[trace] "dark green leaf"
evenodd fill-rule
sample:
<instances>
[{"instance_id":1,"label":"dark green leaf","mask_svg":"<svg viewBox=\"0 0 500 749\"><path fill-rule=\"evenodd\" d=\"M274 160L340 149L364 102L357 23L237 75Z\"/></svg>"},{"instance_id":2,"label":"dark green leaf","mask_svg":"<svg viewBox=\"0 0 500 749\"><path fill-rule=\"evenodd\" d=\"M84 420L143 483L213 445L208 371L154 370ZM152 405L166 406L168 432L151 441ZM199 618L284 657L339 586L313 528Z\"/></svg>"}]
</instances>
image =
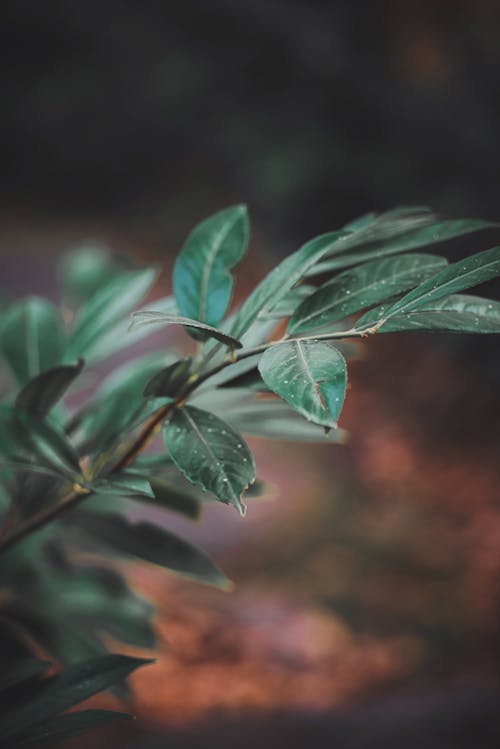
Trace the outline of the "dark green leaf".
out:
<instances>
[{"instance_id":1,"label":"dark green leaf","mask_svg":"<svg viewBox=\"0 0 500 749\"><path fill-rule=\"evenodd\" d=\"M183 386L188 382L191 373L192 357L186 357L163 369L155 374L148 382L144 390L144 397L165 397L174 398L180 396Z\"/></svg>"},{"instance_id":2,"label":"dark green leaf","mask_svg":"<svg viewBox=\"0 0 500 749\"><path fill-rule=\"evenodd\" d=\"M420 247L428 246L477 231L498 226L498 224L474 219L464 219L462 220L450 220L439 222L433 222L429 225L419 226L394 237L368 242L358 251L344 254L317 264L309 271L308 275L315 275L327 273L372 259L407 251Z\"/></svg>"},{"instance_id":3,"label":"dark green leaf","mask_svg":"<svg viewBox=\"0 0 500 749\"><path fill-rule=\"evenodd\" d=\"M498 246L471 256L452 264L442 271L425 281L393 304L387 311L386 316L391 317L402 312L406 313L434 302L442 298L488 281L500 274L500 246Z\"/></svg>"},{"instance_id":4,"label":"dark green leaf","mask_svg":"<svg viewBox=\"0 0 500 749\"><path fill-rule=\"evenodd\" d=\"M244 507L241 501L241 496L247 486L255 480L255 467L253 458L243 438L226 423L211 413L192 406L174 409L163 428L164 440L167 448L174 462L190 482L199 484L205 489L214 493L220 501L234 505L243 515Z\"/></svg>"},{"instance_id":5,"label":"dark green leaf","mask_svg":"<svg viewBox=\"0 0 500 749\"><path fill-rule=\"evenodd\" d=\"M395 315L387 320L381 327L377 329L377 333L412 331L434 331L472 333L500 333L500 302L475 296L457 294L449 296L409 312ZM357 321L357 327L361 328L373 326L384 317L390 305L385 305L372 310Z\"/></svg>"},{"instance_id":6,"label":"dark green leaf","mask_svg":"<svg viewBox=\"0 0 500 749\"><path fill-rule=\"evenodd\" d=\"M156 270L152 268L146 268L141 270L128 272L121 275L96 292L81 309L78 315L66 349L66 361L81 357L91 359L95 348L99 342L122 317L130 313L146 294L154 282L157 274Z\"/></svg>"},{"instance_id":7,"label":"dark green leaf","mask_svg":"<svg viewBox=\"0 0 500 749\"><path fill-rule=\"evenodd\" d=\"M0 346L4 356L21 385L40 373L60 363L64 347L64 338L60 319L56 309L49 301L36 297L31 297L18 302L8 309L3 319L0 330Z\"/></svg>"},{"instance_id":8,"label":"dark green leaf","mask_svg":"<svg viewBox=\"0 0 500 749\"><path fill-rule=\"evenodd\" d=\"M79 514L79 528L87 532L113 549L114 553L136 557L148 562L164 567L177 573L218 587L227 587L227 579L202 550L163 528L146 522L132 523L117 514L98 514L82 510Z\"/></svg>"},{"instance_id":9,"label":"dark green leaf","mask_svg":"<svg viewBox=\"0 0 500 749\"><path fill-rule=\"evenodd\" d=\"M263 355L259 364L259 369L264 380L271 389L310 421L329 428L337 426L337 420L343 404L346 386L346 365L342 354L328 342L293 340L271 346Z\"/></svg>"},{"instance_id":10,"label":"dark green leaf","mask_svg":"<svg viewBox=\"0 0 500 749\"><path fill-rule=\"evenodd\" d=\"M0 723L0 737L7 738L25 731L31 726L35 726L97 693L124 679L138 667L151 662L150 660L134 658L122 655L107 655L68 667L54 678L48 681L46 686L35 699L13 711Z\"/></svg>"},{"instance_id":11,"label":"dark green leaf","mask_svg":"<svg viewBox=\"0 0 500 749\"><path fill-rule=\"evenodd\" d=\"M206 323L210 326L217 326L225 315L230 299L233 281L230 271L242 258L247 247L249 230L246 206L236 205L221 211L206 219L193 230L186 241L175 263L173 277L173 287L179 310L182 316Z\"/></svg>"},{"instance_id":12,"label":"dark green leaf","mask_svg":"<svg viewBox=\"0 0 500 749\"><path fill-rule=\"evenodd\" d=\"M104 478L99 478L87 485L93 492L104 495L110 495L128 497L147 497L152 498L154 495L149 481L145 478L132 472L125 472Z\"/></svg>"},{"instance_id":13,"label":"dark green leaf","mask_svg":"<svg viewBox=\"0 0 500 749\"><path fill-rule=\"evenodd\" d=\"M191 490L189 486L181 487L179 483L175 484L171 483L159 478L151 477L150 482L154 496L155 504L166 509L175 511L195 520L199 518L201 513L201 502L195 491Z\"/></svg>"},{"instance_id":14,"label":"dark green leaf","mask_svg":"<svg viewBox=\"0 0 500 749\"><path fill-rule=\"evenodd\" d=\"M82 370L84 365L83 359L77 365L60 365L41 373L27 383L16 398L16 407L25 409L40 417L44 417L63 395Z\"/></svg>"},{"instance_id":15,"label":"dark green leaf","mask_svg":"<svg viewBox=\"0 0 500 749\"><path fill-rule=\"evenodd\" d=\"M381 302L405 291L433 275L447 265L447 260L436 256L421 254L414 254L373 261L344 272L318 289L313 295L304 300L296 310L289 322L287 330L289 334L297 334L331 324L365 308Z\"/></svg>"},{"instance_id":16,"label":"dark green leaf","mask_svg":"<svg viewBox=\"0 0 500 749\"><path fill-rule=\"evenodd\" d=\"M44 467L48 467L73 480L80 473L79 458L63 432L53 425L46 421L42 421L29 413L9 406L0 406L0 451L9 458L16 460L18 455L26 453L40 461Z\"/></svg>"},{"instance_id":17,"label":"dark green leaf","mask_svg":"<svg viewBox=\"0 0 500 749\"><path fill-rule=\"evenodd\" d=\"M150 310L152 311L140 311L133 314L133 321L130 327L131 330L141 326L148 325L164 326L173 324L196 329L201 340L206 340L213 338L232 348L241 348L241 342L227 334L211 326L189 318L177 316Z\"/></svg>"},{"instance_id":18,"label":"dark green leaf","mask_svg":"<svg viewBox=\"0 0 500 749\"><path fill-rule=\"evenodd\" d=\"M10 749L27 749L31 747L45 746L50 740L51 746L55 746L53 742L59 743L67 739L89 732L109 723L119 720L130 720L133 716L121 712L105 710L90 709L59 716L40 723L27 733L23 733L11 740Z\"/></svg>"},{"instance_id":19,"label":"dark green leaf","mask_svg":"<svg viewBox=\"0 0 500 749\"><path fill-rule=\"evenodd\" d=\"M33 657L25 657L15 661L12 665L5 666L0 676L0 692L8 689L23 682L39 676L47 670L50 664L46 661L43 661Z\"/></svg>"}]
</instances>

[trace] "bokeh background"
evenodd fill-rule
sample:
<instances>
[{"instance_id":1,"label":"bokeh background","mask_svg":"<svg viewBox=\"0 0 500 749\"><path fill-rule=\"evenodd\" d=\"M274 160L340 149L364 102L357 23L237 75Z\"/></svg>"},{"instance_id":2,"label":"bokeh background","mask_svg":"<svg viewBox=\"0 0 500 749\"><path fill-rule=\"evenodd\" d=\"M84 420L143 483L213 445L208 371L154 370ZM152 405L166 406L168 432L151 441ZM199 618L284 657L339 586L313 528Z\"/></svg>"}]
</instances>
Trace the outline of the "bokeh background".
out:
<instances>
[{"instance_id":1,"label":"bokeh background","mask_svg":"<svg viewBox=\"0 0 500 749\"><path fill-rule=\"evenodd\" d=\"M2 292L54 294L56 260L65 248L93 238L145 262L159 260L168 268L189 229L208 214L237 201L249 204L253 224L252 248L237 293L242 293L279 259L314 235L333 229L362 213L406 204L429 205L450 217L500 218L500 4L494 0L420 0L367 2L303 0L101 0L4 3L0 28L0 85L3 107L0 129L0 245ZM91 746L212 748L221 747L338 745L345 749L498 747L500 738L500 498L499 494L500 354L498 337L412 335L369 341L353 364L343 426L352 433L349 445L307 447L253 441L260 474L273 488L270 497L253 503L244 522L226 507L210 507L199 527L176 525L210 551L237 585L229 596L138 567L129 567L130 579L157 603L160 646L157 663L134 676L136 725L95 735ZM500 243L494 231L442 246L450 259ZM481 291L499 297L500 285L492 283Z\"/></svg>"}]
</instances>

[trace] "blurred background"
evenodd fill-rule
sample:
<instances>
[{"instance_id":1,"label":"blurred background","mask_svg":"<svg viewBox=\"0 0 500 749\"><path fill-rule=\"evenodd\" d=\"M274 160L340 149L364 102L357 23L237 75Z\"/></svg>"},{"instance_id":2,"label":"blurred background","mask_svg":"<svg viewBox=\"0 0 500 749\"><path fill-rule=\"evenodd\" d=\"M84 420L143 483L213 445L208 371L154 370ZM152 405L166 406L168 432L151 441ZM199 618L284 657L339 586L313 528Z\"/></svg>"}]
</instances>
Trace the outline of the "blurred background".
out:
<instances>
[{"instance_id":1,"label":"blurred background","mask_svg":"<svg viewBox=\"0 0 500 749\"><path fill-rule=\"evenodd\" d=\"M0 248L2 292L54 294L57 259L63 250L92 237L141 262L159 261L169 267L188 231L205 216L235 202L247 202L254 226L251 252L238 293L244 291L280 258L312 236L337 227L368 210L385 210L401 204L429 205L449 217L500 218L500 4L494 0L380 0L376 3L308 0L140 0L56 0L3 4L0 28L0 87L4 109L0 126ZM91 746L151 747L250 747L259 741L275 746L401 747L495 747L499 746L500 600L500 505L499 501L500 353L497 337L411 335L369 341L351 368L351 385L342 421L351 434L349 445L309 447L253 442L260 475L273 486L271 499L254 501L244 522L226 507L210 507L200 525L184 531L210 551L237 585L230 596L147 570L130 566L130 579L156 602L161 639L157 663L134 676L136 725L95 735ZM442 246L449 259L499 243L499 232L484 233ZM498 297L500 286L493 283L480 291Z\"/></svg>"}]
</instances>

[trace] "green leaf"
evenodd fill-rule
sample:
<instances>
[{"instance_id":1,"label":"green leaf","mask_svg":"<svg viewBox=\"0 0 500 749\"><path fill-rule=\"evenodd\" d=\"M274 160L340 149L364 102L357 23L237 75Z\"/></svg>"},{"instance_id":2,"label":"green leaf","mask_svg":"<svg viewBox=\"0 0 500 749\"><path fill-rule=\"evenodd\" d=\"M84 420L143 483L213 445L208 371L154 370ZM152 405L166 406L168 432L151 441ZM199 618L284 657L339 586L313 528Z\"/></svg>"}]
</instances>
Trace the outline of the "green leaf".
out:
<instances>
[{"instance_id":1,"label":"green leaf","mask_svg":"<svg viewBox=\"0 0 500 749\"><path fill-rule=\"evenodd\" d=\"M110 328L124 316L130 313L146 294L156 279L157 273L154 268L146 268L141 270L124 273L96 292L81 309L76 319L74 327L69 339L65 355L67 361L81 357L90 359L101 338L107 334Z\"/></svg>"},{"instance_id":2,"label":"green leaf","mask_svg":"<svg viewBox=\"0 0 500 749\"><path fill-rule=\"evenodd\" d=\"M182 316L206 323L210 326L217 326L226 313L232 290L233 280L230 270L241 260L247 247L249 230L246 206L237 205L216 213L202 222L191 232L176 261L173 274L173 287L179 310Z\"/></svg>"},{"instance_id":3,"label":"green leaf","mask_svg":"<svg viewBox=\"0 0 500 749\"><path fill-rule=\"evenodd\" d=\"M39 676L47 670L50 664L46 661L43 661L33 657L24 657L11 664L4 668L0 677L0 692L2 692L31 679Z\"/></svg>"},{"instance_id":4,"label":"green leaf","mask_svg":"<svg viewBox=\"0 0 500 749\"><path fill-rule=\"evenodd\" d=\"M499 275L500 271L500 246L498 246L471 256L452 264L442 271L428 279L393 304L387 311L386 316L390 317L403 312L409 312L415 309L429 304L449 295L483 283Z\"/></svg>"},{"instance_id":5,"label":"green leaf","mask_svg":"<svg viewBox=\"0 0 500 749\"><path fill-rule=\"evenodd\" d=\"M241 496L244 491L255 479L255 467L253 457L243 438L226 423L211 413L192 406L185 406L173 410L163 427L163 432L165 444L174 462L190 482L199 484L205 489L214 493L220 501L233 505L244 515L244 506L241 501Z\"/></svg>"},{"instance_id":6,"label":"green leaf","mask_svg":"<svg viewBox=\"0 0 500 749\"><path fill-rule=\"evenodd\" d=\"M387 320L381 327L377 329L377 333L412 331L433 331L471 333L500 333L500 302L475 296L457 294L430 303L407 313L397 314ZM372 310L356 322L359 328L373 326L386 315L389 305L385 305Z\"/></svg>"},{"instance_id":7,"label":"green leaf","mask_svg":"<svg viewBox=\"0 0 500 749\"><path fill-rule=\"evenodd\" d=\"M428 246L477 231L498 226L497 224L480 220L467 219L433 222L429 225L419 226L396 236L363 243L362 249L356 252L348 253L319 263L310 270L308 275L316 275L330 272L369 260L411 250L420 247Z\"/></svg>"},{"instance_id":8,"label":"green leaf","mask_svg":"<svg viewBox=\"0 0 500 749\"><path fill-rule=\"evenodd\" d=\"M234 317L230 330L231 335L239 339L259 317L267 317L295 285L302 279L309 269L323 257L327 252L342 251L343 247L342 243L348 235L343 230L322 235L309 241L297 251L285 259L268 274L258 285L248 297Z\"/></svg>"},{"instance_id":9,"label":"green leaf","mask_svg":"<svg viewBox=\"0 0 500 749\"><path fill-rule=\"evenodd\" d=\"M3 319L0 330L0 347L3 355L7 361L21 386L40 373L60 363L64 346L64 337L60 319L57 311L51 303L38 297L31 297L18 302L8 309Z\"/></svg>"},{"instance_id":10,"label":"green leaf","mask_svg":"<svg viewBox=\"0 0 500 749\"><path fill-rule=\"evenodd\" d=\"M0 724L0 737L7 738L25 731L31 726L35 726L97 693L124 679L138 667L151 662L150 660L134 658L122 655L107 655L68 667L62 672L48 682L44 689L29 703L13 710Z\"/></svg>"},{"instance_id":11,"label":"green leaf","mask_svg":"<svg viewBox=\"0 0 500 749\"><path fill-rule=\"evenodd\" d=\"M136 557L148 562L168 569L178 574L218 587L226 588L229 581L202 550L167 530L147 522L133 523L116 514L92 513L82 509L79 513L79 528L87 532L113 549L116 554Z\"/></svg>"},{"instance_id":12,"label":"green leaf","mask_svg":"<svg viewBox=\"0 0 500 749\"><path fill-rule=\"evenodd\" d=\"M84 486L96 493L104 495L108 495L128 497L147 497L152 498L154 495L149 480L134 473L122 472L122 473L103 478L99 478Z\"/></svg>"},{"instance_id":13,"label":"green leaf","mask_svg":"<svg viewBox=\"0 0 500 749\"><path fill-rule=\"evenodd\" d=\"M131 720L132 716L126 713L107 710L89 709L55 717L41 723L27 733L23 732L17 737L11 739L10 749L25 749L44 745L50 741L50 745L54 746L53 742L60 742L94 730L102 726L118 720Z\"/></svg>"},{"instance_id":14,"label":"green leaf","mask_svg":"<svg viewBox=\"0 0 500 749\"><path fill-rule=\"evenodd\" d=\"M16 459L20 453L21 460L25 453L41 462L43 466L47 467L72 480L80 474L79 458L63 432L55 426L28 413L9 406L0 406L0 452L10 458Z\"/></svg>"},{"instance_id":15,"label":"green leaf","mask_svg":"<svg viewBox=\"0 0 500 749\"><path fill-rule=\"evenodd\" d=\"M78 304L88 300L91 296L111 282L115 278L124 273L125 267L116 261L106 247L98 243L86 243L64 254L59 265L59 276L64 296L72 302Z\"/></svg>"},{"instance_id":16,"label":"green leaf","mask_svg":"<svg viewBox=\"0 0 500 749\"><path fill-rule=\"evenodd\" d=\"M83 359L77 365L60 365L41 373L27 383L17 396L15 404L17 408L23 408L40 417L44 417L63 395L82 370L84 365Z\"/></svg>"},{"instance_id":17,"label":"green leaf","mask_svg":"<svg viewBox=\"0 0 500 749\"><path fill-rule=\"evenodd\" d=\"M153 477L149 480L153 491L155 503L157 506L180 513L191 519L196 520L201 516L201 502L195 491L191 490L189 486L185 487L179 486L179 482L173 484L160 478Z\"/></svg>"},{"instance_id":18,"label":"green leaf","mask_svg":"<svg viewBox=\"0 0 500 749\"><path fill-rule=\"evenodd\" d=\"M307 284L300 284L289 291L283 299L281 299L271 312L267 313L264 319L272 319L277 320L282 318L291 316L302 301L313 294L317 289L317 287ZM261 315L258 316L262 319Z\"/></svg>"},{"instance_id":19,"label":"green leaf","mask_svg":"<svg viewBox=\"0 0 500 749\"><path fill-rule=\"evenodd\" d=\"M189 318L177 316L151 310L152 311L139 311L133 314L133 321L130 327L131 330L144 325L159 325L164 326L173 324L196 329L201 340L206 340L213 338L228 346L233 349L242 347L241 342L227 334L211 326Z\"/></svg>"},{"instance_id":20,"label":"green leaf","mask_svg":"<svg viewBox=\"0 0 500 749\"><path fill-rule=\"evenodd\" d=\"M347 379L345 361L341 353L328 342L291 340L287 342L274 345L267 349L260 361L259 368L265 383L276 393L310 421L328 428L337 427L337 420L343 404Z\"/></svg>"},{"instance_id":21,"label":"green leaf","mask_svg":"<svg viewBox=\"0 0 500 749\"><path fill-rule=\"evenodd\" d=\"M172 364L156 373L148 382L143 393L145 397L167 397L172 398L180 396L182 388L188 381L191 375L192 357L186 357Z\"/></svg>"},{"instance_id":22,"label":"green leaf","mask_svg":"<svg viewBox=\"0 0 500 749\"><path fill-rule=\"evenodd\" d=\"M345 272L323 285L311 296L304 300L296 310L289 322L287 330L288 334L297 334L336 322L351 314L390 298L396 294L401 293L433 275L447 265L447 260L436 256L421 254L397 256L393 258L372 261Z\"/></svg>"}]
</instances>

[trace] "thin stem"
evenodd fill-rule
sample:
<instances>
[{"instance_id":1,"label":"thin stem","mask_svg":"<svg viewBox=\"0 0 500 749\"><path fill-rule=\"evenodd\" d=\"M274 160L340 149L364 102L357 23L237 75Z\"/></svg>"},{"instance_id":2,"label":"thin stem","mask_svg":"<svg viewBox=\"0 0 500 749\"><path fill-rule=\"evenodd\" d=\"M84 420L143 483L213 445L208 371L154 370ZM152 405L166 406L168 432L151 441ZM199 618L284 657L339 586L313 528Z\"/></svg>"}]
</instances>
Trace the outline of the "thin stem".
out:
<instances>
[{"instance_id":1,"label":"thin stem","mask_svg":"<svg viewBox=\"0 0 500 749\"><path fill-rule=\"evenodd\" d=\"M360 330L354 328L347 331L341 331L323 334L286 338L267 342L236 354L233 358L227 359L201 375L184 391L179 399L164 405L155 412L145 423L139 434L127 450L118 460L111 470L111 474L118 473L132 463L136 457L140 454L155 436L162 423L173 408L180 406L201 384L219 372L237 362L266 351L270 347L290 341L336 340L355 337L365 337L371 333L376 331L372 328ZM4 540L0 540L0 555L48 523L59 518L80 503L93 492L77 487L64 496L60 502L44 511L20 526Z\"/></svg>"}]
</instances>

